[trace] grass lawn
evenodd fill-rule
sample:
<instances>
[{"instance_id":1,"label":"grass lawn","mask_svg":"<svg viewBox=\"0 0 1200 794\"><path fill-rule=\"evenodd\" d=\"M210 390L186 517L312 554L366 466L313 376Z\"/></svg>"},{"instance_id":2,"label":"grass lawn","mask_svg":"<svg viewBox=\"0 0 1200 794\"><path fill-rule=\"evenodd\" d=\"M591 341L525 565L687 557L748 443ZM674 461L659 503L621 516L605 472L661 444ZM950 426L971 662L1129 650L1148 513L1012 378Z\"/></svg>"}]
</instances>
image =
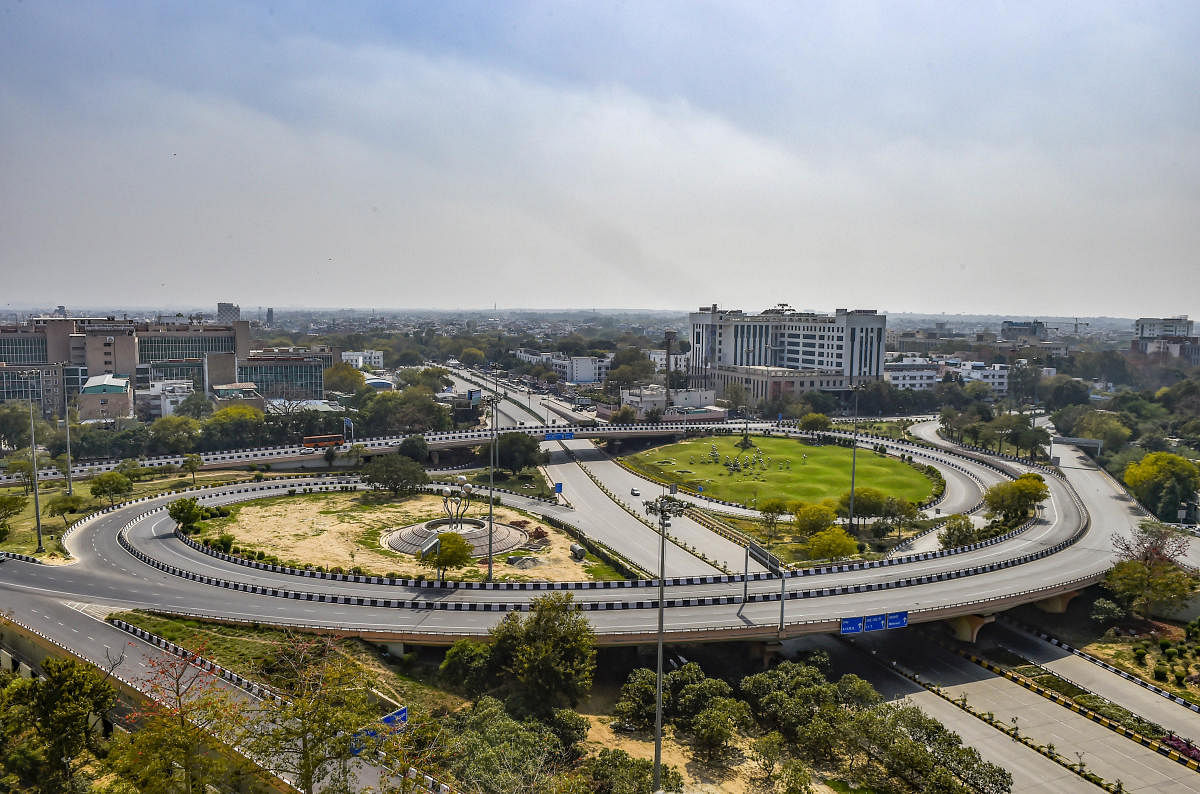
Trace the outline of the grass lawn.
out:
<instances>
[{"instance_id":1,"label":"grass lawn","mask_svg":"<svg viewBox=\"0 0 1200 794\"><path fill-rule=\"evenodd\" d=\"M655 478L677 483L693 491L702 486L705 496L745 504L777 497L790 501L819 502L825 499L837 499L850 488L851 449L838 446L814 446L795 439L751 436L751 440L769 462L766 468L757 465L749 471L730 472L724 464L724 459L755 454L754 450L744 451L736 446L740 437L702 437L625 456L624 462L635 470ZM860 446L856 467L856 487L875 487L888 495L901 496L915 503L925 499L932 493L932 484L926 476L911 466L894 458L880 455ZM714 445L723 463L713 463L708 455ZM780 461L790 461L790 468L780 469Z\"/></svg>"},{"instance_id":2,"label":"grass lawn","mask_svg":"<svg viewBox=\"0 0 1200 794\"><path fill-rule=\"evenodd\" d=\"M528 467L520 472L517 476L513 477L510 471L498 468L495 471L494 484L496 488L504 488L526 496L535 497L553 497L553 491L552 486L548 484L540 469L536 467ZM487 469L465 473L469 482L476 490L483 489L485 500L489 479ZM448 479L446 476L438 479Z\"/></svg>"},{"instance_id":3,"label":"grass lawn","mask_svg":"<svg viewBox=\"0 0 1200 794\"><path fill-rule=\"evenodd\" d=\"M276 645L287 640L289 633L284 630L249 626L239 626L182 619L140 611L115 613L111 616L163 637L181 646L197 652L229 669L249 678L270 683L259 670ZM373 688L402 705L428 712L438 709L454 710L466 703L464 699L442 688L437 679L437 667L443 654L436 649L424 649L400 659L382 653L375 645L356 639L345 639L340 642L342 650L362 668L371 679Z\"/></svg>"},{"instance_id":4,"label":"grass lawn","mask_svg":"<svg viewBox=\"0 0 1200 794\"><path fill-rule=\"evenodd\" d=\"M915 423L911 420L899 420L886 422L859 421L857 427L859 433L869 433L894 439L911 441L916 439L908 431L908 427ZM834 429L847 431L851 430L851 423L839 423L834 424Z\"/></svg>"},{"instance_id":5,"label":"grass lawn","mask_svg":"<svg viewBox=\"0 0 1200 794\"><path fill-rule=\"evenodd\" d=\"M808 553L808 546L795 532L790 516L781 517L775 540L771 545L771 551L786 562L797 565L824 564L826 560L813 560ZM764 525L757 519L720 514L715 516L721 521L743 532L756 538L765 546L767 539ZM898 539L894 531L885 539L889 548L900 540L916 535L935 524L937 519L919 519L909 527L903 529ZM867 560L880 558L882 553L874 551L868 546L867 552L853 555L846 559ZM872 537L865 541L869 544L879 542Z\"/></svg>"},{"instance_id":6,"label":"grass lawn","mask_svg":"<svg viewBox=\"0 0 1200 794\"><path fill-rule=\"evenodd\" d=\"M8 538L0 543L0 550L33 555L36 546L36 530L34 516L34 499L30 492L24 511L9 521L10 533ZM150 496L193 485L191 476L171 473L166 476L133 483L133 492L129 499ZM49 561L65 559L66 555L58 540L65 527L62 517L52 517L43 513L42 519L44 542L47 552L44 556ZM255 475L247 471L215 470L196 472L196 485L217 485L251 481ZM75 479L73 492L88 501L83 512L66 517L72 522L108 504L107 500L92 499L87 480ZM40 483L40 498L43 512L49 499L66 492L65 481L51 480ZM3 494L24 492L20 486L7 486L0 489ZM265 479L284 476L289 473L268 473L263 474Z\"/></svg>"}]
</instances>

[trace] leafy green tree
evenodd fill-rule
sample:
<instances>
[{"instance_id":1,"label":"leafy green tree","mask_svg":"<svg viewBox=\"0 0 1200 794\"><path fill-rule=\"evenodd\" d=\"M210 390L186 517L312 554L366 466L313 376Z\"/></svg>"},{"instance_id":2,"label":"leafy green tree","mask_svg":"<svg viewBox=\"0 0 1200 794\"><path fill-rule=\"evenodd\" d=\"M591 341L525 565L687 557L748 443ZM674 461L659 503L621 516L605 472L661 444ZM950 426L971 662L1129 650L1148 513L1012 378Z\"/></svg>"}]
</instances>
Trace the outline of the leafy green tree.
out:
<instances>
[{"instance_id":1,"label":"leafy green tree","mask_svg":"<svg viewBox=\"0 0 1200 794\"><path fill-rule=\"evenodd\" d=\"M571 593L552 593L533 600L529 613L510 612L490 630L495 667L514 695L518 705L533 714L545 713L562 703L574 705L590 691L595 667L594 631L584 614L576 610Z\"/></svg>"},{"instance_id":2,"label":"leafy green tree","mask_svg":"<svg viewBox=\"0 0 1200 794\"><path fill-rule=\"evenodd\" d=\"M150 453L175 455L187 452L194 448L199 438L200 425L196 419L183 415L168 415L155 420L150 427Z\"/></svg>"},{"instance_id":3,"label":"leafy green tree","mask_svg":"<svg viewBox=\"0 0 1200 794\"><path fill-rule=\"evenodd\" d=\"M114 471L97 474L91 481L90 492L93 497L98 499L109 498L110 506L115 505L115 498L123 496L127 496L133 493L133 485L130 479L121 473Z\"/></svg>"},{"instance_id":4,"label":"leafy green tree","mask_svg":"<svg viewBox=\"0 0 1200 794\"><path fill-rule=\"evenodd\" d=\"M854 513L856 518L882 515L883 510L886 499L886 495L878 489L870 487L854 488ZM844 516L849 516L850 491L846 491L839 499L839 513Z\"/></svg>"},{"instance_id":5,"label":"leafy green tree","mask_svg":"<svg viewBox=\"0 0 1200 794\"><path fill-rule=\"evenodd\" d=\"M460 362L467 367L472 368L481 366L485 360L485 356L482 350L474 347L468 347L463 349L459 357Z\"/></svg>"},{"instance_id":6,"label":"leafy green tree","mask_svg":"<svg viewBox=\"0 0 1200 794\"><path fill-rule=\"evenodd\" d=\"M807 552L810 559L829 560L837 560L853 555L857 550L857 542L840 527L831 527L815 534L809 539Z\"/></svg>"},{"instance_id":7,"label":"leafy green tree","mask_svg":"<svg viewBox=\"0 0 1200 794\"><path fill-rule=\"evenodd\" d=\"M613 713L620 721L636 730L644 730L653 726L656 720L657 700L657 679L655 671L647 668L635 668L630 673L622 687ZM664 690L664 701L669 694L669 690ZM669 709L669 705L664 702L664 710Z\"/></svg>"},{"instance_id":8,"label":"leafy green tree","mask_svg":"<svg viewBox=\"0 0 1200 794\"><path fill-rule=\"evenodd\" d=\"M525 433L514 432L500 434L496 440L497 446L497 460L500 467L509 470L515 478L525 468L542 464L546 461L546 456L541 451L538 441Z\"/></svg>"},{"instance_id":9,"label":"leafy green tree","mask_svg":"<svg viewBox=\"0 0 1200 794\"><path fill-rule=\"evenodd\" d=\"M176 408L176 413L198 420L204 419L212 415L214 410L212 401L208 399L203 391L195 391L185 397Z\"/></svg>"},{"instance_id":10,"label":"leafy green tree","mask_svg":"<svg viewBox=\"0 0 1200 794\"><path fill-rule=\"evenodd\" d=\"M423 436L419 435L414 435L406 437L402 440L397 450L399 454L409 458L419 463L423 463L428 458L429 454L428 444Z\"/></svg>"},{"instance_id":11,"label":"leafy green tree","mask_svg":"<svg viewBox=\"0 0 1200 794\"><path fill-rule=\"evenodd\" d=\"M1140 501L1150 509L1161 519L1167 521L1176 520L1176 513L1181 504L1185 503L1200 487L1200 468L1184 457L1166 452L1153 452L1142 458L1140 462L1130 463L1125 469L1124 480Z\"/></svg>"},{"instance_id":12,"label":"leafy green tree","mask_svg":"<svg viewBox=\"0 0 1200 794\"><path fill-rule=\"evenodd\" d=\"M326 391L338 392L348 394L354 394L365 386L365 379L364 374L347 362L336 362L330 367L325 369L323 373L323 384Z\"/></svg>"},{"instance_id":13,"label":"leafy green tree","mask_svg":"<svg viewBox=\"0 0 1200 794\"><path fill-rule=\"evenodd\" d=\"M264 413L251 405L238 404L225 407L215 412L202 424L198 447L204 450L219 450L235 448L259 446L266 442Z\"/></svg>"},{"instance_id":14,"label":"leafy green tree","mask_svg":"<svg viewBox=\"0 0 1200 794\"><path fill-rule=\"evenodd\" d=\"M1040 475L1031 473L1022 475L1011 482L1003 482L989 488L984 495L984 501L990 516L999 516L1007 526L1015 526L1025 520L1034 507L1049 497L1049 490Z\"/></svg>"},{"instance_id":15,"label":"leafy green tree","mask_svg":"<svg viewBox=\"0 0 1200 794\"><path fill-rule=\"evenodd\" d=\"M829 506L822 504L812 504L796 503L793 507L793 523L798 534L802 537L809 537L832 526L836 518L835 511Z\"/></svg>"},{"instance_id":16,"label":"leafy green tree","mask_svg":"<svg viewBox=\"0 0 1200 794\"><path fill-rule=\"evenodd\" d=\"M445 532L438 535L439 541L436 551L419 556L418 561L421 565L435 569L438 580L443 580L447 570L461 568L470 564L473 560L472 546L458 532Z\"/></svg>"},{"instance_id":17,"label":"leafy green tree","mask_svg":"<svg viewBox=\"0 0 1200 794\"><path fill-rule=\"evenodd\" d=\"M820 432L827 431L832 427L832 423L829 417L824 414L815 412L804 415L799 421L799 428L806 431L815 432Z\"/></svg>"},{"instance_id":18,"label":"leafy green tree","mask_svg":"<svg viewBox=\"0 0 1200 794\"><path fill-rule=\"evenodd\" d=\"M204 517L203 511L195 498L181 498L173 501L168 505L168 514L179 526L185 534L191 532Z\"/></svg>"},{"instance_id":19,"label":"leafy green tree","mask_svg":"<svg viewBox=\"0 0 1200 794\"><path fill-rule=\"evenodd\" d=\"M1089 618L1094 622L1103 625L1112 625L1127 618L1128 610L1112 600L1105 598L1097 598L1094 602Z\"/></svg>"},{"instance_id":20,"label":"leafy green tree","mask_svg":"<svg viewBox=\"0 0 1200 794\"><path fill-rule=\"evenodd\" d=\"M1124 560L1116 564L1106 577L1106 586L1114 595L1138 614L1147 618L1181 607L1196 591L1196 581L1192 575L1173 564L1161 561L1148 563L1138 560Z\"/></svg>"},{"instance_id":21,"label":"leafy green tree","mask_svg":"<svg viewBox=\"0 0 1200 794\"><path fill-rule=\"evenodd\" d=\"M477 697L492 687L493 683L492 656L490 646L485 643L468 639L460 639L449 648L439 667L439 674L444 681L465 693L470 697Z\"/></svg>"},{"instance_id":22,"label":"leafy green tree","mask_svg":"<svg viewBox=\"0 0 1200 794\"><path fill-rule=\"evenodd\" d=\"M769 783L772 779L779 764L784 757L786 744L782 735L777 731L772 731L751 742L750 756L762 771L764 783Z\"/></svg>"},{"instance_id":23,"label":"leafy green tree","mask_svg":"<svg viewBox=\"0 0 1200 794\"><path fill-rule=\"evenodd\" d=\"M743 384L735 382L725 384L722 394L722 400L729 409L735 411L741 410L743 406L748 408L752 405L748 392Z\"/></svg>"},{"instance_id":24,"label":"leafy green tree","mask_svg":"<svg viewBox=\"0 0 1200 794\"><path fill-rule=\"evenodd\" d=\"M69 495L64 492L53 497L46 504L45 511L48 515L62 517L64 522L64 530L68 527L67 515L82 512L85 508L86 503L82 496L75 494ZM3 513L2 507L0 508L0 517ZM0 497L1 503L5 497ZM4 523L0 519L0 524Z\"/></svg>"},{"instance_id":25,"label":"leafy green tree","mask_svg":"<svg viewBox=\"0 0 1200 794\"><path fill-rule=\"evenodd\" d=\"M28 404L14 401L0 403L0 446L16 449L29 446L29 431L30 425Z\"/></svg>"},{"instance_id":26,"label":"leafy green tree","mask_svg":"<svg viewBox=\"0 0 1200 794\"><path fill-rule=\"evenodd\" d=\"M604 748L595 756L587 759L582 765L582 772L589 791L598 794L652 794L653 764L649 759L632 758L625 750ZM664 764L661 768L661 790L665 792L683 792L683 777L674 767Z\"/></svg>"},{"instance_id":27,"label":"leafy green tree","mask_svg":"<svg viewBox=\"0 0 1200 794\"><path fill-rule=\"evenodd\" d=\"M420 464L410 458L400 455L388 454L374 457L362 468L361 475L363 481L375 489L390 490L394 496L414 492L429 481L428 475Z\"/></svg>"},{"instance_id":28,"label":"leafy green tree","mask_svg":"<svg viewBox=\"0 0 1200 794\"><path fill-rule=\"evenodd\" d=\"M715 699L692 720L692 734L697 747L706 753L706 760L710 765L727 750L738 730L749 728L753 721L747 704L740 700L730 697L721 697Z\"/></svg>"},{"instance_id":29,"label":"leafy green tree","mask_svg":"<svg viewBox=\"0 0 1200 794\"><path fill-rule=\"evenodd\" d=\"M969 517L963 514L954 514L949 517L938 532L938 541L943 549L955 548L972 544L978 541L978 533L974 524Z\"/></svg>"},{"instance_id":30,"label":"leafy green tree","mask_svg":"<svg viewBox=\"0 0 1200 794\"><path fill-rule=\"evenodd\" d=\"M28 498L25 494L9 493L0 493L0 541L6 539L10 531L9 521L23 512L28 504Z\"/></svg>"},{"instance_id":31,"label":"leafy green tree","mask_svg":"<svg viewBox=\"0 0 1200 794\"><path fill-rule=\"evenodd\" d=\"M362 757L354 754L354 735L378 716L369 696L371 682L362 669L343 654L332 639L325 637L303 637L295 636L276 646L260 673L278 688L286 698L279 701L267 699L256 704L255 712L248 714L246 722L255 726L242 738L242 745L255 757L265 759L273 771L288 776L304 794L312 794L316 791L350 791L355 770L362 764Z\"/></svg>"},{"instance_id":32,"label":"leafy green tree","mask_svg":"<svg viewBox=\"0 0 1200 794\"><path fill-rule=\"evenodd\" d=\"M433 391L423 386L411 386L401 391L385 391L374 395L363 409L361 423L364 433L371 436L413 433L450 429L451 422L448 410L433 399Z\"/></svg>"},{"instance_id":33,"label":"leafy green tree","mask_svg":"<svg viewBox=\"0 0 1200 794\"><path fill-rule=\"evenodd\" d=\"M450 769L462 790L488 794L529 793L555 790L556 780L564 768L564 749L549 727L534 720L518 721L508 714L501 702L491 696L483 696L469 708L456 713L447 726L453 742L450 747Z\"/></svg>"},{"instance_id":34,"label":"leafy green tree","mask_svg":"<svg viewBox=\"0 0 1200 794\"><path fill-rule=\"evenodd\" d=\"M194 486L196 482L195 474L203 465L203 458L199 455L191 454L183 457L179 469L182 472L191 474Z\"/></svg>"},{"instance_id":35,"label":"leafy green tree","mask_svg":"<svg viewBox=\"0 0 1200 794\"><path fill-rule=\"evenodd\" d=\"M1042 390L1046 403L1052 411L1070 405L1086 405L1089 401L1089 388L1087 384L1065 375L1059 375L1043 383Z\"/></svg>"}]
</instances>

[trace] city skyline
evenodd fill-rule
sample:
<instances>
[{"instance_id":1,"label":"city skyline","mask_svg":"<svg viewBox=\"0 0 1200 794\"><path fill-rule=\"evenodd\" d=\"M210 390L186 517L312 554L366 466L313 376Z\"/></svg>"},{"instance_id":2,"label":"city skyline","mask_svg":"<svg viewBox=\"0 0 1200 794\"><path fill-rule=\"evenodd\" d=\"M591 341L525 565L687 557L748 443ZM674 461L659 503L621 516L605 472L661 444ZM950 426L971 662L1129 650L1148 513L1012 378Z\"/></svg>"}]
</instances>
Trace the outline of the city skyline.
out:
<instances>
[{"instance_id":1,"label":"city skyline","mask_svg":"<svg viewBox=\"0 0 1200 794\"><path fill-rule=\"evenodd\" d=\"M1199 313L1186 286L1200 234L1193 223L1200 164L1193 51L1200 11L1186 3L1137 8L1115 3L1051 8L815 5L797 9L733 6L552 7L534 3L338 7L282 12L221 3L192 8L108 4L81 16L70 4L11 5L0 38L0 147L5 153L0 257L9 305L56 295L56 302L210 303L235 295L244 305L351 304L547 308L574 303L661 308L700 306L719 288L729 304L749 306L765 291L821 296L814 304L872 306L885 311L1119 315Z\"/></svg>"}]
</instances>

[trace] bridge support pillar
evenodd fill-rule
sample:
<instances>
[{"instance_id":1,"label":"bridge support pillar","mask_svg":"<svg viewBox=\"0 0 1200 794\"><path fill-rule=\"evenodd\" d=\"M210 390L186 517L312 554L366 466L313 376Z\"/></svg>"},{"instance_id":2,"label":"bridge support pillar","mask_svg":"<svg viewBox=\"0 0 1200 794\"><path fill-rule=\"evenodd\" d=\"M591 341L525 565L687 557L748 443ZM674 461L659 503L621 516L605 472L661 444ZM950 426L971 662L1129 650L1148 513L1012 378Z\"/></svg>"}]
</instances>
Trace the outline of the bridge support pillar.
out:
<instances>
[{"instance_id":1,"label":"bridge support pillar","mask_svg":"<svg viewBox=\"0 0 1200 794\"><path fill-rule=\"evenodd\" d=\"M995 615L963 615L947 621L959 641L970 643L975 643L980 629L985 625L995 621Z\"/></svg>"},{"instance_id":2,"label":"bridge support pillar","mask_svg":"<svg viewBox=\"0 0 1200 794\"><path fill-rule=\"evenodd\" d=\"M23 662L18 662L16 671L19 677L27 679L32 679L34 675L31 667Z\"/></svg>"},{"instance_id":3,"label":"bridge support pillar","mask_svg":"<svg viewBox=\"0 0 1200 794\"><path fill-rule=\"evenodd\" d=\"M439 465L440 457L439 450L430 450L430 459L433 466L436 467Z\"/></svg>"},{"instance_id":4,"label":"bridge support pillar","mask_svg":"<svg viewBox=\"0 0 1200 794\"><path fill-rule=\"evenodd\" d=\"M759 651L761 655L762 665L764 669L768 668L773 660L782 655L783 651L782 641L768 641L763 643L759 647Z\"/></svg>"},{"instance_id":5,"label":"bridge support pillar","mask_svg":"<svg viewBox=\"0 0 1200 794\"><path fill-rule=\"evenodd\" d=\"M393 642L384 644L384 647L389 655L396 657L402 657L406 652L406 648L404 642Z\"/></svg>"},{"instance_id":6,"label":"bridge support pillar","mask_svg":"<svg viewBox=\"0 0 1200 794\"><path fill-rule=\"evenodd\" d=\"M13 662L13 658L7 650L0 649L0 668L5 672L11 673L15 671L15 666Z\"/></svg>"},{"instance_id":7,"label":"bridge support pillar","mask_svg":"<svg viewBox=\"0 0 1200 794\"><path fill-rule=\"evenodd\" d=\"M1043 611L1050 614L1061 614L1065 613L1070 602L1073 598L1079 595L1079 591L1069 591L1035 602L1036 606Z\"/></svg>"}]
</instances>

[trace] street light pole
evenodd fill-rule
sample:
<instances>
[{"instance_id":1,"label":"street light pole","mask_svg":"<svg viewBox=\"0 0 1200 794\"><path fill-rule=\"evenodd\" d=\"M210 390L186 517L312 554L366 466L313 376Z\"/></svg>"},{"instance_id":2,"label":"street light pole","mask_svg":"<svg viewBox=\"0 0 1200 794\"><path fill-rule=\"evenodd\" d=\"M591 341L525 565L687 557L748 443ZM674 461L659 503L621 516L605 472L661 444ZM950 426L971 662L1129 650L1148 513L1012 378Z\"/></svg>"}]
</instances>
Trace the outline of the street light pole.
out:
<instances>
[{"instance_id":1,"label":"street light pole","mask_svg":"<svg viewBox=\"0 0 1200 794\"><path fill-rule=\"evenodd\" d=\"M491 417L492 441L489 456L489 500L488 523L488 566L487 581L493 581L493 540L494 518L494 471L498 455L497 444L498 438L496 430L497 418L497 407L499 384L493 371L493 379L495 387L491 401Z\"/></svg>"},{"instance_id":2,"label":"street light pole","mask_svg":"<svg viewBox=\"0 0 1200 794\"><path fill-rule=\"evenodd\" d=\"M656 515L658 519L660 534L658 591L658 614L656 692L655 743L652 787L652 791L657 792L661 791L661 757L663 701L662 697L663 685L663 644L664 622L665 580L665 533L670 524L671 516L682 515L688 505L675 497L664 494L655 500L644 503L647 512ZM671 489L674 493L677 486L671 485Z\"/></svg>"},{"instance_id":3,"label":"street light pole","mask_svg":"<svg viewBox=\"0 0 1200 794\"><path fill-rule=\"evenodd\" d=\"M854 411L852 421L852 460L849 505L849 523L852 533L854 529L855 485L857 440L858 398L858 391L854 375L854 355L855 339L851 328L851 332L846 335L850 337L850 350L849 354L850 370L850 385L854 395Z\"/></svg>"},{"instance_id":4,"label":"street light pole","mask_svg":"<svg viewBox=\"0 0 1200 794\"><path fill-rule=\"evenodd\" d=\"M40 512L40 499L36 437L32 389L30 385L30 432L31 436L30 443L30 450L33 490L35 505L35 517L37 541L36 553L44 553L45 549L43 544L42 527Z\"/></svg>"},{"instance_id":5,"label":"street light pole","mask_svg":"<svg viewBox=\"0 0 1200 794\"><path fill-rule=\"evenodd\" d=\"M66 469L67 495L69 496L73 495L73 485L72 474L73 460L71 452L69 406L67 398L66 378L63 376L62 381L64 412L64 421L66 433L66 447L67 465Z\"/></svg>"}]
</instances>

